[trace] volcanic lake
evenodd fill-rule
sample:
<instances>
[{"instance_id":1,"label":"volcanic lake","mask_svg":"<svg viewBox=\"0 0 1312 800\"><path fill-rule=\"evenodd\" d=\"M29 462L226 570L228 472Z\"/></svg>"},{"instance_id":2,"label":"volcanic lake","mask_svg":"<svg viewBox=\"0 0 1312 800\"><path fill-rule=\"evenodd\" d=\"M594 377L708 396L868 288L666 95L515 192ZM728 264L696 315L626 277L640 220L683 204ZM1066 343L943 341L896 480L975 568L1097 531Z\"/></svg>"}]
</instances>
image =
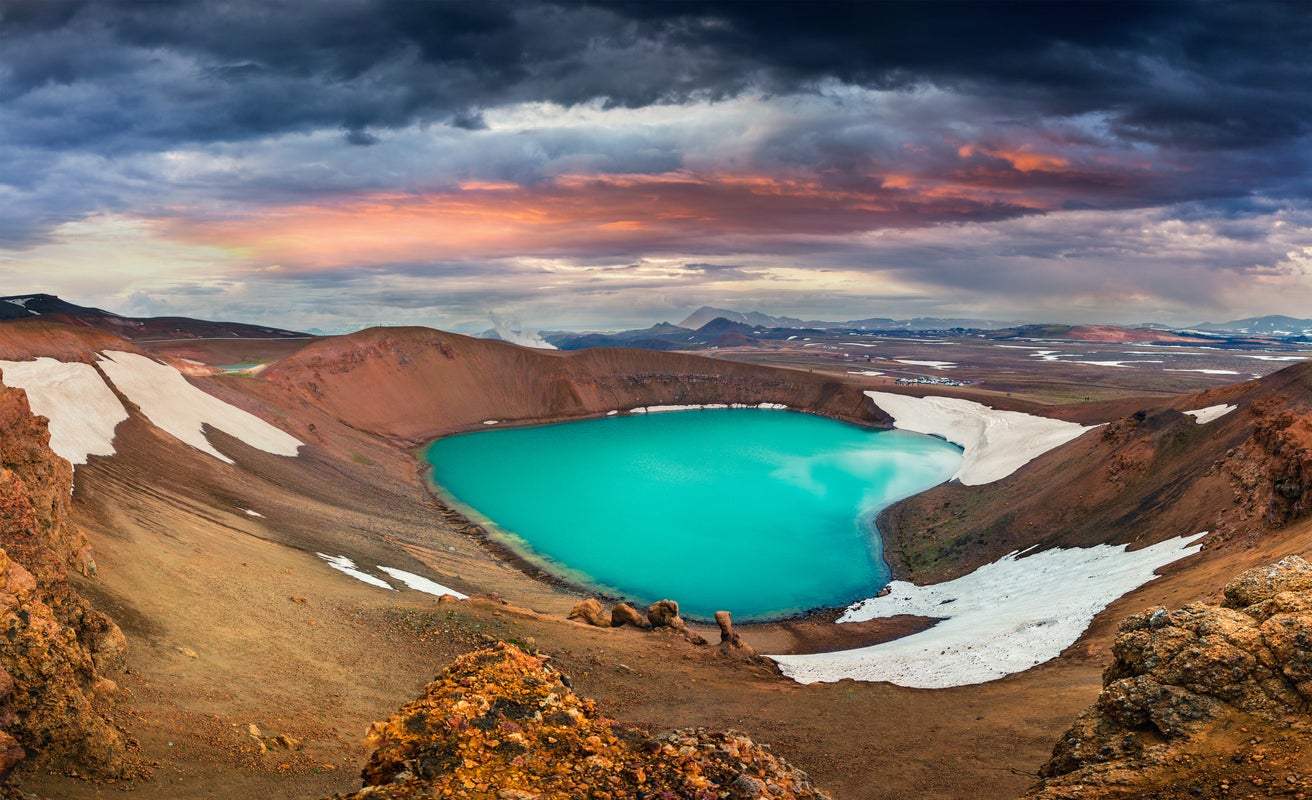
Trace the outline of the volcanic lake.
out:
<instances>
[{"instance_id":1,"label":"volcanic lake","mask_svg":"<svg viewBox=\"0 0 1312 800\"><path fill-rule=\"evenodd\" d=\"M787 617L818 607L840 606L875 594L890 579L874 520L880 510L895 501L947 480L961 464L961 450L938 438L896 430L873 430L808 414L748 408L619 415L601 419L524 428L490 429L437 440L426 451L434 482L452 505L488 528L491 537L537 565L576 584L645 604L664 598L677 599L685 616L706 619L722 608L743 621Z\"/></svg>"}]
</instances>

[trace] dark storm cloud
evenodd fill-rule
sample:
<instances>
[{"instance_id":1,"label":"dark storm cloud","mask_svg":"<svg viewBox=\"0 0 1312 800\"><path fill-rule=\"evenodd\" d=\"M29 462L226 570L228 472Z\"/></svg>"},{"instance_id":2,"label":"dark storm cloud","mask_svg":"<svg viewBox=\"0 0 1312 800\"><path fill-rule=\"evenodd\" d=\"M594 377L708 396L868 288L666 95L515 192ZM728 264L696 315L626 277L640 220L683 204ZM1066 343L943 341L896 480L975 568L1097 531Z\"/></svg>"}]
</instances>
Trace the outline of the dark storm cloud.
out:
<instances>
[{"instance_id":1,"label":"dark storm cloud","mask_svg":"<svg viewBox=\"0 0 1312 800\"><path fill-rule=\"evenodd\" d=\"M1300 136L1309 130L1312 102L1307 42L1312 41L1312 4L1293 2L1030 2L958 3L891 2L794 5L782 3L688 2L601 4L677 33L670 37L682 47L711 47L723 57L756 64L783 87L829 76L858 85L900 88L928 85L994 95L1052 114L1106 113L1123 136L1194 147L1243 147ZM673 26L675 19L717 20L715 25Z\"/></svg>"},{"instance_id":2,"label":"dark storm cloud","mask_svg":"<svg viewBox=\"0 0 1312 800\"><path fill-rule=\"evenodd\" d=\"M910 89L929 85L991 96L1025 114L1103 113L1119 136L1198 147L1242 147L1300 136L1308 131L1312 98L1306 43L1312 39L1312 6L1303 3L1057 2L926 4L922 2L838 3L659 2L605 3L420 2L416 0L335 0L314 3L225 0L9 0L0 19L0 98L26 112L27 122L7 134L46 147L132 148L170 142L223 141L321 127L338 127L361 139L365 130L432 120L478 130L481 109L518 101L545 100L566 105L600 99L623 106L731 95L750 87L794 92L827 77L862 86Z\"/></svg>"}]
</instances>

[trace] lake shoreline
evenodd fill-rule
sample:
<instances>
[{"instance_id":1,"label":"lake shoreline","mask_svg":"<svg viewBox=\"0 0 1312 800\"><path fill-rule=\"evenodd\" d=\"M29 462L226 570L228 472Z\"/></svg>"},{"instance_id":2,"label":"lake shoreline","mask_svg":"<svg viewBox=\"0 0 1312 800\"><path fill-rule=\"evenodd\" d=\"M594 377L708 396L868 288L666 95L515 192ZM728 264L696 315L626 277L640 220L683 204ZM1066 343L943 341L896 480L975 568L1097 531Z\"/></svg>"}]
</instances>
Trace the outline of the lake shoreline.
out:
<instances>
[{"instance_id":1,"label":"lake shoreline","mask_svg":"<svg viewBox=\"0 0 1312 800\"><path fill-rule=\"evenodd\" d=\"M772 652L817 653L882 642L922 630L935 624L933 618L914 618L870 623L835 625L837 619L849 605L877 592L881 586L867 584L852 592L851 600L754 619L748 614L736 613L732 603L724 603L742 632ZM532 581L577 598L595 597L608 604L627 602L644 611L647 602L634 600L631 595L571 578L566 570L557 572L506 543L495 530L497 524L463 502L437 480L436 470L428 457L429 444L412 450L423 485L447 522L472 539L497 562ZM677 590L653 593L681 602L686 620L713 629L712 609L701 615L691 611ZM871 426L855 426L864 432L882 430ZM888 546L877 529L872 529L872 535L881 536L881 549ZM874 515L865 519L865 524L874 526ZM825 417L815 417L820 420L834 421Z\"/></svg>"}]
</instances>

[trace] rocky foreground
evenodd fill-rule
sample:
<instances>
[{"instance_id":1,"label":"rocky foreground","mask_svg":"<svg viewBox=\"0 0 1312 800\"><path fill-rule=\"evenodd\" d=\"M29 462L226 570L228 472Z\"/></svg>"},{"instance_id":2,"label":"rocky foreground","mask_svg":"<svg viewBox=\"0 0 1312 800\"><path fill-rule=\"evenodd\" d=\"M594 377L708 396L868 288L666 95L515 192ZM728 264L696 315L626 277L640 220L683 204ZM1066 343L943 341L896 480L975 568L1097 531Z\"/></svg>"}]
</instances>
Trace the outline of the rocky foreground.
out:
<instances>
[{"instance_id":1,"label":"rocky foreground","mask_svg":"<svg viewBox=\"0 0 1312 800\"><path fill-rule=\"evenodd\" d=\"M457 798L511 800L563 800L586 797L602 800L757 798L824 800L828 796L813 787L808 777L742 734L691 729L655 736L621 726L600 714L592 701L576 696L565 676L551 667L548 657L530 654L511 644L499 643L462 657L427 686L424 697L406 706L389 721L372 726L369 739L379 746L363 772L365 786L346 800L408 800L420 798Z\"/></svg>"},{"instance_id":2,"label":"rocky foreground","mask_svg":"<svg viewBox=\"0 0 1312 800\"><path fill-rule=\"evenodd\" d=\"M1312 719L1312 564L1293 555L1273 565L1246 571L1226 586L1221 606L1195 602L1173 612L1160 607L1131 616L1121 625L1098 699L1061 738L1050 761L1039 770L1043 781L1028 797L1049 800L1071 798L1307 796L1312 788Z\"/></svg>"},{"instance_id":3,"label":"rocky foreground","mask_svg":"<svg viewBox=\"0 0 1312 800\"><path fill-rule=\"evenodd\" d=\"M1276 564L1245 572L1227 586L1221 606L1195 602L1173 612L1160 607L1129 617L1121 626L1098 700L1060 739L1028 797L1037 800L1136 798L1308 797L1312 783L1312 723L1312 563L1293 555ZM686 730L655 737L619 725L601 715L591 700L579 698L548 658L500 643L462 657L427 687L425 696L369 732L377 749L363 773L366 786L345 800L433 798L524 800L579 798L824 798L805 775L741 734Z\"/></svg>"},{"instance_id":4,"label":"rocky foreground","mask_svg":"<svg viewBox=\"0 0 1312 800\"><path fill-rule=\"evenodd\" d=\"M20 762L101 778L118 778L134 773L125 738L103 715L117 688L108 675L122 671L127 644L121 631L106 615L92 609L68 582L69 569L90 575L96 570L86 538L70 519L71 465L48 448L49 435L44 420L32 416L24 392L0 387L0 510L0 637L0 784Z\"/></svg>"}]
</instances>

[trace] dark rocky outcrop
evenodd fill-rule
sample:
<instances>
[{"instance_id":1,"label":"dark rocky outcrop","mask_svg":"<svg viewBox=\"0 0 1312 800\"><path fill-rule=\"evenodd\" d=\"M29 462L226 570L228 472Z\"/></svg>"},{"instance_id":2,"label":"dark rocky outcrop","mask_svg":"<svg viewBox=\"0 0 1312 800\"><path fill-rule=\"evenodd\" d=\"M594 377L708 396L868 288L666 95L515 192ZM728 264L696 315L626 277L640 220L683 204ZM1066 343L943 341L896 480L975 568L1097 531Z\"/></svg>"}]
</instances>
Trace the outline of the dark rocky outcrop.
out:
<instances>
[{"instance_id":1,"label":"dark rocky outcrop","mask_svg":"<svg viewBox=\"0 0 1312 800\"><path fill-rule=\"evenodd\" d=\"M755 798L779 800L826 799L805 775L740 733L691 729L653 737L622 726L601 715L592 701L578 697L546 659L503 642L461 657L426 688L424 696L370 731L370 741L378 746L362 773L365 789L348 796L352 800L403 800L454 797L541 800L671 798Z\"/></svg>"},{"instance_id":2,"label":"dark rocky outcrop","mask_svg":"<svg viewBox=\"0 0 1312 800\"><path fill-rule=\"evenodd\" d=\"M1291 407L1288 398L1280 393L1255 402L1252 410L1253 426L1251 437L1228 453L1221 467L1236 487L1236 496L1253 519L1271 527L1279 527L1312 511L1312 409Z\"/></svg>"},{"instance_id":3,"label":"dark rocky outcrop","mask_svg":"<svg viewBox=\"0 0 1312 800\"><path fill-rule=\"evenodd\" d=\"M4 636L0 652L0 776L6 776L25 756L41 767L77 774L114 777L131 773L124 739L102 713L117 687L108 676L123 669L127 643L118 627L106 616L90 608L69 583L69 569L92 576L96 570L86 538L70 520L72 466L50 450L45 419L33 417L23 391L0 387L0 636Z\"/></svg>"},{"instance_id":4,"label":"dark rocky outcrop","mask_svg":"<svg viewBox=\"0 0 1312 800\"><path fill-rule=\"evenodd\" d=\"M1180 781L1180 764L1193 764L1193 774L1206 773L1207 755L1230 737L1228 732L1270 727L1307 736L1312 723L1308 713L1312 703L1312 565L1295 555L1276 564L1243 573L1225 588L1225 601L1219 606L1195 602L1173 612L1160 607L1130 617L1122 624L1113 647L1114 662L1104 671L1103 688L1094 706L1081 715L1056 745L1051 760L1039 770L1043 781L1030 796L1038 798L1148 796L1166 783ZM1231 782L1223 775L1215 784Z\"/></svg>"}]
</instances>

